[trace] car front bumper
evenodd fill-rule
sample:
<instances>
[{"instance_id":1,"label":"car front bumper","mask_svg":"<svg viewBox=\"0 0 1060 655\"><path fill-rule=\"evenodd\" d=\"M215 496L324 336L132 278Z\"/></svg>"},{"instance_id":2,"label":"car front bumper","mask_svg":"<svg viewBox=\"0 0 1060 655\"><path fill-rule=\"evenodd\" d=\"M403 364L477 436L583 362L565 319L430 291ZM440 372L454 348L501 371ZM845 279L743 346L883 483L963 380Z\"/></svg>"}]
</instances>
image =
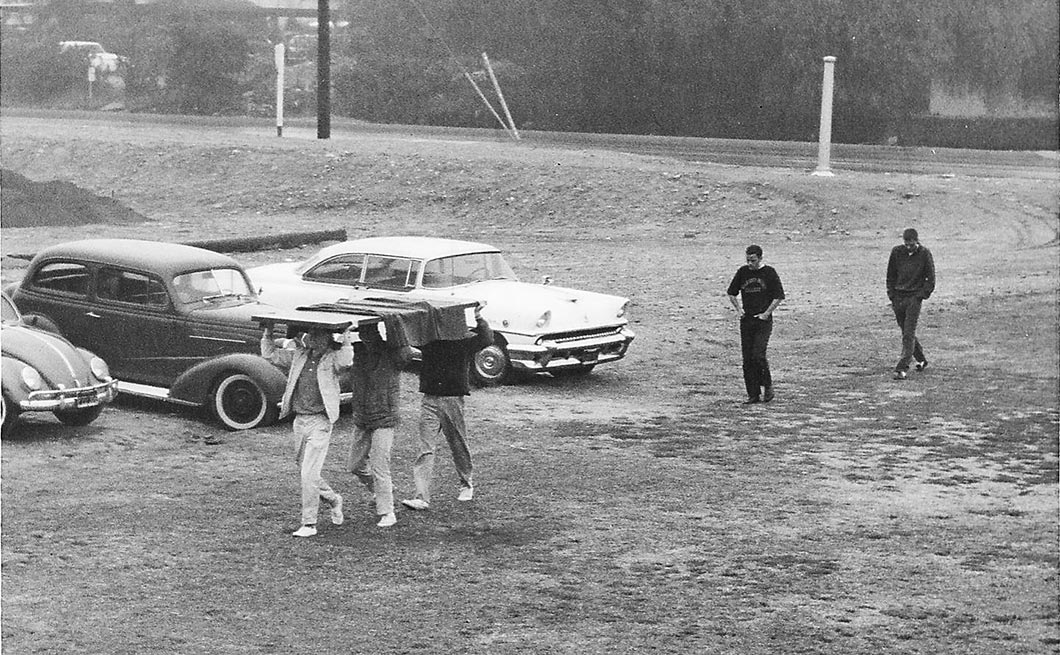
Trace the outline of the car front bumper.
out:
<instances>
[{"instance_id":1,"label":"car front bumper","mask_svg":"<svg viewBox=\"0 0 1060 655\"><path fill-rule=\"evenodd\" d=\"M19 406L22 411L55 411L72 410L92 407L112 401L117 392L117 380L112 380L99 384L85 387L69 389L37 391L31 392L28 397L20 402Z\"/></svg>"},{"instance_id":2,"label":"car front bumper","mask_svg":"<svg viewBox=\"0 0 1060 655\"><path fill-rule=\"evenodd\" d=\"M635 335L625 326L609 334L562 338L544 337L531 344L508 343L507 350L512 367L516 370L532 373L537 373L568 368L579 368L622 359Z\"/></svg>"}]
</instances>

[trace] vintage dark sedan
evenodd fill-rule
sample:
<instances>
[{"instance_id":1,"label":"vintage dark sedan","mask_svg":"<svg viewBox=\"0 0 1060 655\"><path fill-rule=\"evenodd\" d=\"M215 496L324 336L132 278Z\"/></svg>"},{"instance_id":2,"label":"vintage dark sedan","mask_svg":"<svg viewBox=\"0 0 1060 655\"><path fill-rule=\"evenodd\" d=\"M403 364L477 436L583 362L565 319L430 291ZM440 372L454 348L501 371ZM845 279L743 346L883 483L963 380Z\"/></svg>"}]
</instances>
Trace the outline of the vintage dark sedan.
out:
<instances>
[{"instance_id":1,"label":"vintage dark sedan","mask_svg":"<svg viewBox=\"0 0 1060 655\"><path fill-rule=\"evenodd\" d=\"M207 408L229 430L249 429L275 421L286 378L278 369L259 357L261 329L251 316L263 310L241 265L229 256L181 244L119 239L91 239L64 243L41 250L32 260L22 281L12 291L12 298L25 315L36 314L39 324L50 324L81 346L94 352L107 361L122 393L158 398L180 404Z\"/></svg>"},{"instance_id":2,"label":"vintage dark sedan","mask_svg":"<svg viewBox=\"0 0 1060 655\"><path fill-rule=\"evenodd\" d=\"M38 328L22 317L7 294L0 296L0 316L2 323L0 330L0 348L2 352L2 408L0 418L4 438L12 433L21 414L28 412L52 412L64 425L86 426L97 418L116 393L116 381L111 377L107 364L91 352L78 348L56 333Z\"/></svg>"}]
</instances>

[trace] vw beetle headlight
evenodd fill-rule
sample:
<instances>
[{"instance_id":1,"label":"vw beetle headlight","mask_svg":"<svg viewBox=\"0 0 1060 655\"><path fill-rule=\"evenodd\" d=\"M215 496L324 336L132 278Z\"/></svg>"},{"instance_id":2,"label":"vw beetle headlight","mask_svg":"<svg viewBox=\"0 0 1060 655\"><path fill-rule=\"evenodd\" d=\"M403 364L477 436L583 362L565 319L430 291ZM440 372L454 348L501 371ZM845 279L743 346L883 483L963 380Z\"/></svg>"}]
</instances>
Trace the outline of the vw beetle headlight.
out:
<instances>
[{"instance_id":1,"label":"vw beetle headlight","mask_svg":"<svg viewBox=\"0 0 1060 655\"><path fill-rule=\"evenodd\" d=\"M37 370L31 366L27 366L22 369L21 375L23 383L26 387L32 391L40 390L44 387L44 383L43 379Z\"/></svg>"},{"instance_id":2,"label":"vw beetle headlight","mask_svg":"<svg viewBox=\"0 0 1060 655\"><path fill-rule=\"evenodd\" d=\"M107 364L99 357L93 357L90 361L90 368L94 376L101 381L109 381L111 377L109 371Z\"/></svg>"},{"instance_id":3,"label":"vw beetle headlight","mask_svg":"<svg viewBox=\"0 0 1060 655\"><path fill-rule=\"evenodd\" d=\"M540 328L546 326L550 322L551 316L551 310L547 310L536 320L536 327Z\"/></svg>"}]
</instances>

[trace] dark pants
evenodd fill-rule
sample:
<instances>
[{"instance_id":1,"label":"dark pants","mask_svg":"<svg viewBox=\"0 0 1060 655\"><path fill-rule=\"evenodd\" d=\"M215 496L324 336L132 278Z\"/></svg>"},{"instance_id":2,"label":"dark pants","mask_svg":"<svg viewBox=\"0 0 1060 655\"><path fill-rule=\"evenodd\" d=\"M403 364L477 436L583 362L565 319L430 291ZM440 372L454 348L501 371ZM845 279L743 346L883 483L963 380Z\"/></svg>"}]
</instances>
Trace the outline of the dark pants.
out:
<instances>
[{"instance_id":1,"label":"dark pants","mask_svg":"<svg viewBox=\"0 0 1060 655\"><path fill-rule=\"evenodd\" d=\"M920 343L916 337L916 330L921 310L922 299L914 295L905 295L899 294L891 301L896 320L901 329L902 337L902 349L901 356L896 366L896 371L907 371L913 358L920 363L926 360Z\"/></svg>"},{"instance_id":2,"label":"dark pants","mask_svg":"<svg viewBox=\"0 0 1060 655\"><path fill-rule=\"evenodd\" d=\"M740 322L740 329L743 364L743 372L748 398L758 398L761 394L761 387L769 388L773 385L766 353L773 326L773 319L763 321L751 315L744 315Z\"/></svg>"}]
</instances>

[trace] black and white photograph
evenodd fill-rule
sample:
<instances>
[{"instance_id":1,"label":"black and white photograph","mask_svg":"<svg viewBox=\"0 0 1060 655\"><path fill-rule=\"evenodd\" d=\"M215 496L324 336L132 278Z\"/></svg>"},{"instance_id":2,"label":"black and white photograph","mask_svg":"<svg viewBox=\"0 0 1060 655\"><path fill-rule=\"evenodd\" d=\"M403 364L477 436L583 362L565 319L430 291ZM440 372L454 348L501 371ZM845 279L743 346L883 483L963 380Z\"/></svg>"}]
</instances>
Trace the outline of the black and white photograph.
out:
<instances>
[{"instance_id":1,"label":"black and white photograph","mask_svg":"<svg viewBox=\"0 0 1060 655\"><path fill-rule=\"evenodd\" d=\"M286 655L298 653L444 655L1058 655L1060 644L1060 0L0 0L0 345L3 354L0 459L0 651L5 655Z\"/></svg>"}]
</instances>

